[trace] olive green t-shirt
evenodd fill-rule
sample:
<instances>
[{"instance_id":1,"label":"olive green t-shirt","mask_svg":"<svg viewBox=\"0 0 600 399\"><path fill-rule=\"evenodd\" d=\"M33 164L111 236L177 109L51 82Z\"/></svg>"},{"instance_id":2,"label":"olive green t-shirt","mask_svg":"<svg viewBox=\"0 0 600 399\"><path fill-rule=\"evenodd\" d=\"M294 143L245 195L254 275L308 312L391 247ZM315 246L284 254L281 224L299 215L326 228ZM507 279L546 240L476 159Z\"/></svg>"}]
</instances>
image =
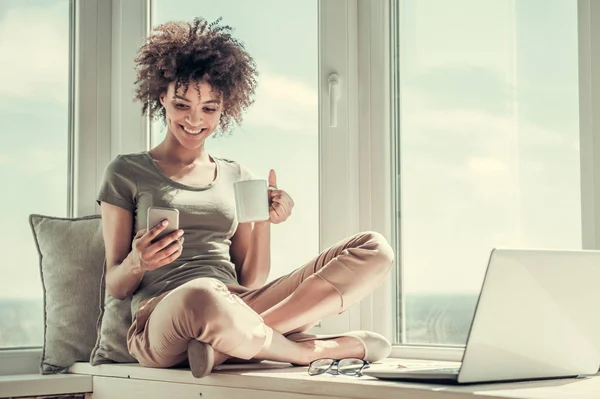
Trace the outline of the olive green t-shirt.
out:
<instances>
[{"instance_id":1,"label":"olive green t-shirt","mask_svg":"<svg viewBox=\"0 0 600 399\"><path fill-rule=\"evenodd\" d=\"M181 256L173 262L155 270L146 272L133 296L131 309L134 318L140 302L173 289L191 280L201 277L211 277L219 280L226 284L238 284L235 267L230 258L230 240L237 228L233 183L242 180L246 180L252 177L249 171L238 163L233 161L212 157L216 164L216 177L213 182L203 187L188 186L172 180L161 171L148 152L116 156L107 166L97 199L98 203L102 201L118 206L132 212L134 220L132 238L138 230L153 227L147 225L147 211L150 206L173 208L179 209L179 226L184 232L184 242Z\"/></svg>"}]
</instances>

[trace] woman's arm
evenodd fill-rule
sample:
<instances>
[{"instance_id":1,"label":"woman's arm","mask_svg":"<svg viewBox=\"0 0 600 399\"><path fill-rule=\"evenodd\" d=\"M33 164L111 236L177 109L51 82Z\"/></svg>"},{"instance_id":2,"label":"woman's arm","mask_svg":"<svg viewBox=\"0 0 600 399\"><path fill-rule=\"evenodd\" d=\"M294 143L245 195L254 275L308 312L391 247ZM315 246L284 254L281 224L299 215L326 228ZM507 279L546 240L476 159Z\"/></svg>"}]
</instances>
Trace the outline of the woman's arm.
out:
<instances>
[{"instance_id":1,"label":"woman's arm","mask_svg":"<svg viewBox=\"0 0 600 399\"><path fill-rule=\"evenodd\" d=\"M181 237L184 231L177 230L154 242L152 241L167 227L167 223L160 223L148 230L144 229L138 231L132 240L133 228L133 217L132 212L105 202L101 202L102 225L106 257L106 286L109 293L117 299L123 299L133 294L139 285L145 271L153 270L171 263L181 255L182 247Z\"/></svg>"},{"instance_id":2,"label":"woman's arm","mask_svg":"<svg viewBox=\"0 0 600 399\"><path fill-rule=\"evenodd\" d=\"M269 202L269 220L262 222L240 224L231 240L230 252L232 260L235 265L239 284L254 289L262 287L267 280L271 268L270 247L270 223L276 224L281 223L289 217L294 206L294 202L287 192L277 189L277 181L275 171L270 169L268 180L269 188L268 192Z\"/></svg>"},{"instance_id":3,"label":"woman's arm","mask_svg":"<svg viewBox=\"0 0 600 399\"><path fill-rule=\"evenodd\" d=\"M118 299L123 299L131 295L137 288L144 274L142 270L135 268L133 263L128 256L131 250L133 225L133 216L132 212L102 201L101 205L102 225L106 256L106 287L110 295Z\"/></svg>"},{"instance_id":4,"label":"woman's arm","mask_svg":"<svg viewBox=\"0 0 600 399\"><path fill-rule=\"evenodd\" d=\"M270 254L270 220L265 222L247 223L240 223L234 235L231 239L231 245L230 252L232 260L235 265L239 283L244 286L253 289L261 288L267 280L270 270L271 263Z\"/></svg>"}]
</instances>

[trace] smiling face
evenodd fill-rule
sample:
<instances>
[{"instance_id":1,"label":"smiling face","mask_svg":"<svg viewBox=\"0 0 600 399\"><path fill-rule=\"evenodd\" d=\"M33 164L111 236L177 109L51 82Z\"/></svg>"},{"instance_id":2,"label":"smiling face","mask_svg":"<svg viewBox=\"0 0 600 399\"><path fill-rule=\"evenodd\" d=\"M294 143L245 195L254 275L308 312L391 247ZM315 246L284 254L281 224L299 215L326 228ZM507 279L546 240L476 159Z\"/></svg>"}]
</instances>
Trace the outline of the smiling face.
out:
<instances>
[{"instance_id":1,"label":"smiling face","mask_svg":"<svg viewBox=\"0 0 600 399\"><path fill-rule=\"evenodd\" d=\"M190 82L189 87L186 94L184 85L180 85L179 89L175 93L175 83L170 84L167 91L159 98L165 110L168 130L185 149L196 149L202 146L207 138L215 131L219 124L222 111L222 100L212 91L212 87L207 82Z\"/></svg>"}]
</instances>

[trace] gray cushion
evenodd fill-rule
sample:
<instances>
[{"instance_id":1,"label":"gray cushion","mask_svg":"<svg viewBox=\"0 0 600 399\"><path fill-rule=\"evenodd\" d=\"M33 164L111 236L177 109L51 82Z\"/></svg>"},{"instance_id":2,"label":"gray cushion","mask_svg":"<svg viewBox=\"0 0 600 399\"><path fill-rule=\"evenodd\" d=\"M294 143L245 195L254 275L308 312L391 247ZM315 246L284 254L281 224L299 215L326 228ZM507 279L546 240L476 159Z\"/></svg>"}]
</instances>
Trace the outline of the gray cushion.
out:
<instances>
[{"instance_id":1,"label":"gray cushion","mask_svg":"<svg viewBox=\"0 0 600 399\"><path fill-rule=\"evenodd\" d=\"M129 353L127 346L127 332L132 322L131 305L131 297L121 300L112 297L105 289L106 268L104 268L102 274L100 289L101 299L100 297L101 310L97 325L97 339L88 361L94 366L109 363L138 363Z\"/></svg>"},{"instance_id":2,"label":"gray cushion","mask_svg":"<svg viewBox=\"0 0 600 399\"><path fill-rule=\"evenodd\" d=\"M103 272L105 251L102 236L100 217L96 215L78 218L59 218L33 214L29 219L40 260L40 269L43 289L44 305L44 339L41 363L41 374L50 374L63 372L75 362L88 360L95 343L97 333L96 326L100 311L100 285Z\"/></svg>"},{"instance_id":3,"label":"gray cushion","mask_svg":"<svg viewBox=\"0 0 600 399\"><path fill-rule=\"evenodd\" d=\"M98 332L96 344L91 354L89 361L92 365L97 365L107 363L125 363L138 362L128 353L126 338L127 333L132 321L131 308L131 298L120 300L116 299L106 292L105 293L104 284L105 279L103 274L101 292L103 293L102 300L104 304L98 323Z\"/></svg>"}]
</instances>

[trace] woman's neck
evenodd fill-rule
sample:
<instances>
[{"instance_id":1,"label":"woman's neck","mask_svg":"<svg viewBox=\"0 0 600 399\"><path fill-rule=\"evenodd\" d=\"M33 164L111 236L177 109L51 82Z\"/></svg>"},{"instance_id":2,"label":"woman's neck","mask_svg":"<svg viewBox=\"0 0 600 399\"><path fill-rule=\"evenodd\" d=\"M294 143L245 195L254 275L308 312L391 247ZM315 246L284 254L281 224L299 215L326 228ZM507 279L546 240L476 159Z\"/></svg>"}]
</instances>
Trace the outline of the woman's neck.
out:
<instances>
[{"instance_id":1,"label":"woman's neck","mask_svg":"<svg viewBox=\"0 0 600 399\"><path fill-rule=\"evenodd\" d=\"M155 156L160 159L172 163L178 163L184 165L190 165L196 163L211 163L209 154L206 150L203 142L200 147L193 149L188 149L182 146L176 138L174 138L172 134L167 133L165 139L157 146L152 151Z\"/></svg>"}]
</instances>

